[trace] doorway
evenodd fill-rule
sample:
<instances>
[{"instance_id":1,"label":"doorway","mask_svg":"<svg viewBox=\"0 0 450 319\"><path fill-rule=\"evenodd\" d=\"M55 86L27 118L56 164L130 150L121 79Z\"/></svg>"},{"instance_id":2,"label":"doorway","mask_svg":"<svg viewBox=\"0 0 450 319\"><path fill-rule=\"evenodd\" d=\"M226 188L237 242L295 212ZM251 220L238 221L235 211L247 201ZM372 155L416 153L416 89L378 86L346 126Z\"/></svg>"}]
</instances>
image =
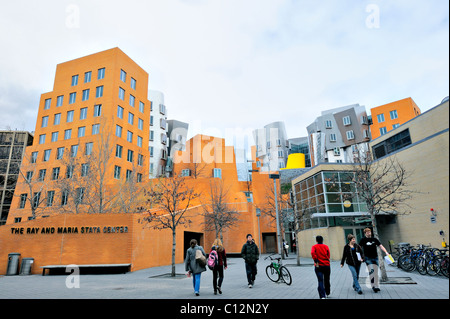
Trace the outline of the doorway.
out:
<instances>
[{"instance_id":1,"label":"doorway","mask_svg":"<svg viewBox=\"0 0 450 319\"><path fill-rule=\"evenodd\" d=\"M264 253L275 253L277 252L276 237L276 233L262 233L263 245L263 251L260 252Z\"/></svg>"},{"instance_id":2,"label":"doorway","mask_svg":"<svg viewBox=\"0 0 450 319\"><path fill-rule=\"evenodd\" d=\"M196 239L199 246L203 246L203 233L193 232L185 231L184 234L184 250L183 255L185 260L186 256L186 253L188 248L190 248L190 242L192 239Z\"/></svg>"}]
</instances>

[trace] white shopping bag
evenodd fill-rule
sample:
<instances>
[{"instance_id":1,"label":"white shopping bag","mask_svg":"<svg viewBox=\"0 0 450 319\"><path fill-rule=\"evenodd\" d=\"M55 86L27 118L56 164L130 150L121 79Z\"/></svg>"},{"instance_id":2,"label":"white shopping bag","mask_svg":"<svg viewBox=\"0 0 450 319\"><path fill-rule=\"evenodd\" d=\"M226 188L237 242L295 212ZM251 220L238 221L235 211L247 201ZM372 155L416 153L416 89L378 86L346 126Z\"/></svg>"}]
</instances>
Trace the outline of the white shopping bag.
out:
<instances>
[{"instance_id":1,"label":"white shopping bag","mask_svg":"<svg viewBox=\"0 0 450 319\"><path fill-rule=\"evenodd\" d=\"M392 255L388 254L390 255L386 255L384 258L385 261L388 265L394 263L395 260L393 259Z\"/></svg>"}]
</instances>

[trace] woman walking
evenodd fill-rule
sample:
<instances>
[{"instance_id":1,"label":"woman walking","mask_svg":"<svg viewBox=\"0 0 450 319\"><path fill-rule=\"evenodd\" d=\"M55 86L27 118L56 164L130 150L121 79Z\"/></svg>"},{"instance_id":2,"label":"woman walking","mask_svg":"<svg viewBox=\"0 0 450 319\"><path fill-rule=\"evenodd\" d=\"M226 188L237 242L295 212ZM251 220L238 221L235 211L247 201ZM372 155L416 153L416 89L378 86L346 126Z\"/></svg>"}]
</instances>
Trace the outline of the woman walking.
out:
<instances>
[{"instance_id":1,"label":"woman walking","mask_svg":"<svg viewBox=\"0 0 450 319\"><path fill-rule=\"evenodd\" d=\"M217 254L217 262L212 270L213 272L213 281L214 293L216 296L217 292L222 295L221 287L223 282L224 276L224 269L227 269L227 263L226 252L220 239L216 239L214 242L210 252L215 251Z\"/></svg>"},{"instance_id":2,"label":"woman walking","mask_svg":"<svg viewBox=\"0 0 450 319\"><path fill-rule=\"evenodd\" d=\"M201 273L207 270L205 266L206 264L201 264L197 261L196 256L196 252L199 250L204 257L206 263L206 255L202 246L197 245L197 240L193 239L190 242L190 249L189 247L186 254L185 265L185 270L188 271L188 276L192 275L193 281L194 291L197 297L199 295L200 285Z\"/></svg>"},{"instance_id":3,"label":"woman walking","mask_svg":"<svg viewBox=\"0 0 450 319\"><path fill-rule=\"evenodd\" d=\"M347 235L348 243L344 248L341 263L341 269L344 265L344 261L346 262L350 271L352 275L353 281L353 286L354 290L358 292L358 294L363 294L359 282L359 276L360 268L361 264L364 259L364 257L362 249L356 242L355 236L352 234Z\"/></svg>"}]
</instances>

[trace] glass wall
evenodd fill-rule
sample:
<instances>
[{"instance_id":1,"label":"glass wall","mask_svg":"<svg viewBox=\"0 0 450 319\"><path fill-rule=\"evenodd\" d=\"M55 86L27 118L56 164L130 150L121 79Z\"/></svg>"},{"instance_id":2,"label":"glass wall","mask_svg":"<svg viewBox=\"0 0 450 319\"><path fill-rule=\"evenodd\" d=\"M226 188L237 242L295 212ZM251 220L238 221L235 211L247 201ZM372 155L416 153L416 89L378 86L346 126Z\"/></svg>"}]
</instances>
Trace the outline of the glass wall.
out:
<instances>
[{"instance_id":1,"label":"glass wall","mask_svg":"<svg viewBox=\"0 0 450 319\"><path fill-rule=\"evenodd\" d=\"M367 212L367 207L363 200L358 197L355 184L355 173L348 171L322 171L294 185L295 198L298 215L300 215L300 230L313 228L342 225L341 226L353 225L357 222L353 216L345 216L349 213L357 216ZM329 218L322 214L330 214ZM321 214L320 217L314 216L316 214ZM339 217L340 212L344 215Z\"/></svg>"}]
</instances>

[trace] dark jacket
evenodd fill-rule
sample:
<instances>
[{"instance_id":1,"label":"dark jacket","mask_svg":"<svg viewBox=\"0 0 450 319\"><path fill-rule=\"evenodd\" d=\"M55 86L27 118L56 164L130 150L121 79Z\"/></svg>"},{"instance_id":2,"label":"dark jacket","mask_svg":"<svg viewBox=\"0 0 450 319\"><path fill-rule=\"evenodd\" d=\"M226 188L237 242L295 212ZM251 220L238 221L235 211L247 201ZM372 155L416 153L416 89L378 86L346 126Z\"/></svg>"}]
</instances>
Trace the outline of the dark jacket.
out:
<instances>
[{"instance_id":1,"label":"dark jacket","mask_svg":"<svg viewBox=\"0 0 450 319\"><path fill-rule=\"evenodd\" d=\"M202 246L195 245L197 246L193 247L191 247L187 250L185 262L185 270L187 271L191 271L191 273L195 274L200 273L206 271L206 267L204 266L200 266L196 260L195 257L196 250L201 250L202 254L206 257L206 255L204 251Z\"/></svg>"},{"instance_id":2,"label":"dark jacket","mask_svg":"<svg viewBox=\"0 0 450 319\"><path fill-rule=\"evenodd\" d=\"M351 248L348 243L344 248L341 263L341 265L343 265L345 261L348 265L353 266L358 266L362 263L361 262L357 257L357 251L361 256L364 260L364 256L362 248L357 244L354 245L354 249L351 249Z\"/></svg>"},{"instance_id":3,"label":"dark jacket","mask_svg":"<svg viewBox=\"0 0 450 319\"><path fill-rule=\"evenodd\" d=\"M249 242L247 241L243 246L241 252L242 258L244 258L245 262L251 264L256 264L259 258L259 250L257 246L253 241Z\"/></svg>"}]
</instances>

